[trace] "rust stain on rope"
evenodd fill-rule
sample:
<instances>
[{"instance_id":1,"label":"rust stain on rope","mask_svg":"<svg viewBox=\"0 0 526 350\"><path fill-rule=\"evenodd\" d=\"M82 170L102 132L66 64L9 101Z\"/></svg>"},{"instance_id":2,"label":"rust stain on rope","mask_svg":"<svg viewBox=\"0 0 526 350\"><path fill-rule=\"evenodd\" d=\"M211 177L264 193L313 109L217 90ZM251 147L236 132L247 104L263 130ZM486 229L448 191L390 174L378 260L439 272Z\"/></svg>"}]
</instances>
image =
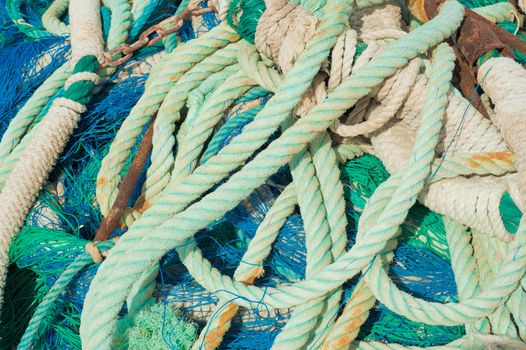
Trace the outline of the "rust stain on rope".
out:
<instances>
[{"instance_id":1,"label":"rust stain on rope","mask_svg":"<svg viewBox=\"0 0 526 350\"><path fill-rule=\"evenodd\" d=\"M155 119L155 115L151 121L145 134L142 139L138 150L125 177L120 185L118 194L113 204L107 217L103 219L95 235L94 241L104 241L108 239L112 232L116 229L132 195L140 175L143 169L152 147L153 127Z\"/></svg>"}]
</instances>

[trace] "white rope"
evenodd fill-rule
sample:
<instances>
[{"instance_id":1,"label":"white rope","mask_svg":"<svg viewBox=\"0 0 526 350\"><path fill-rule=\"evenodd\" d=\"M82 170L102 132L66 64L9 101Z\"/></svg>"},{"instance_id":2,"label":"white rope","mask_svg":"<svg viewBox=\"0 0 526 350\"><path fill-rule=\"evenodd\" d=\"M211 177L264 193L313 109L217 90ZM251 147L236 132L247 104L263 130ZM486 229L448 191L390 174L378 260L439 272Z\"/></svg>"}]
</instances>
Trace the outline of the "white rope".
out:
<instances>
[{"instance_id":1,"label":"white rope","mask_svg":"<svg viewBox=\"0 0 526 350\"><path fill-rule=\"evenodd\" d=\"M478 79L484 90L492 100L495 107L495 114L491 116L493 122L501 132L507 144L514 153L516 158L516 165L518 173L520 177L520 189L522 201L519 205L522 208L526 208L526 202L524 201L526 190L526 80L526 71L520 64L509 58L501 57L503 58L493 58L484 63L480 68L478 74Z\"/></svg>"},{"instance_id":2,"label":"white rope","mask_svg":"<svg viewBox=\"0 0 526 350\"><path fill-rule=\"evenodd\" d=\"M345 123L337 120L332 128L339 136L346 138L355 138L359 136L368 136L374 149L390 173L395 173L405 168L409 163L417 130L420 126L428 80L420 59L416 59L366 97L360 100L349 114ZM469 179L460 177L439 181L429 186L420 199L425 205L441 214L446 215L464 224L501 239L509 240L512 236L505 228L500 215L499 206L503 193L512 191L513 199L524 198L519 189L524 187L509 179L514 177L507 176L502 178L494 177ZM444 124L436 151L439 156L453 156L457 153L478 153L507 151L508 147L504 141L502 127L485 118L464 98L456 91L451 91ZM358 37L368 41L368 47L357 60L351 71L356 71L380 52L385 44L385 40L391 38L393 33L403 35L400 18L400 8L394 5L384 4L360 10L351 19L358 31ZM506 112L496 107L495 114L506 113L507 129L515 135L526 135L526 130L519 132L511 126L519 122L510 117L510 113L520 114L521 106L520 102L526 100L526 91L517 91L526 85L526 75L518 63L513 62L514 68L506 69L517 77L505 76L505 80L518 80L513 91L496 87L501 95L495 97L487 91L492 99L502 99L506 97ZM487 76L485 86L494 80ZM341 56L341 47L335 57ZM526 152L525 144L519 147ZM522 141L526 143L526 139L522 136Z\"/></svg>"},{"instance_id":3,"label":"white rope","mask_svg":"<svg viewBox=\"0 0 526 350\"><path fill-rule=\"evenodd\" d=\"M350 27L356 29L358 32L358 39L359 39L367 43L381 39L392 38L397 38L405 34L401 26L401 10L399 6L391 3L384 3L386 4L377 5L363 8L353 12L350 18Z\"/></svg>"},{"instance_id":4,"label":"white rope","mask_svg":"<svg viewBox=\"0 0 526 350\"><path fill-rule=\"evenodd\" d=\"M94 86L99 84L101 80L98 74L91 72L80 72L72 75L67 79L64 86L65 90L69 89L70 86L75 83L81 81L89 81L93 82Z\"/></svg>"},{"instance_id":5,"label":"white rope","mask_svg":"<svg viewBox=\"0 0 526 350\"><path fill-rule=\"evenodd\" d=\"M78 111L85 108L75 102L64 99L56 99L53 103L48 112L37 126L31 143L29 143L26 150L21 156L0 194L0 244L0 306L2 303L8 265L8 252L12 240L25 221L26 216L53 166L66 144L69 136L77 125L80 115Z\"/></svg>"},{"instance_id":6,"label":"white rope","mask_svg":"<svg viewBox=\"0 0 526 350\"><path fill-rule=\"evenodd\" d=\"M100 15L100 0L70 0L69 13L72 53L71 65L74 66L80 58L89 55L94 55L101 64L105 62L104 53L104 44L102 32L102 27Z\"/></svg>"},{"instance_id":7,"label":"white rope","mask_svg":"<svg viewBox=\"0 0 526 350\"><path fill-rule=\"evenodd\" d=\"M85 106L75 101L64 98L57 98L53 102L43 119L37 124L25 151L21 154L19 159L7 180L0 195L0 305L2 305L8 265L8 253L12 240L24 223L26 217L48 176L67 143L70 135L76 127L82 113L86 110ZM72 66L84 55L94 55L101 61L103 57L103 46L99 0L71 0L69 10L71 26ZM99 80L91 74L76 74L77 76L71 79L70 83L86 78L90 81Z\"/></svg>"}]
</instances>

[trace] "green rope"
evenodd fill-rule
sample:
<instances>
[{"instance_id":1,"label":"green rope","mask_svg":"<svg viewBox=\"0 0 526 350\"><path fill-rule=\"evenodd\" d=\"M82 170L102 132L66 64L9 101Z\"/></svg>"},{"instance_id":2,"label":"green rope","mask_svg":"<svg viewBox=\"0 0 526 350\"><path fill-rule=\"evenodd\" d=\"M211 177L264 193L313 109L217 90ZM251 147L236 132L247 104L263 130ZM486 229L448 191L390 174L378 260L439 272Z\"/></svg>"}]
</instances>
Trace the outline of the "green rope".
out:
<instances>
[{"instance_id":1,"label":"green rope","mask_svg":"<svg viewBox=\"0 0 526 350\"><path fill-rule=\"evenodd\" d=\"M242 38L248 41L249 43L254 44L254 40L256 29L258 22L266 8L265 2L262 0L234 0L230 2L227 14L227 21L232 28L234 28ZM233 21L240 9L242 12L237 24Z\"/></svg>"},{"instance_id":2,"label":"green rope","mask_svg":"<svg viewBox=\"0 0 526 350\"><path fill-rule=\"evenodd\" d=\"M44 325L46 321L52 315L54 305L60 294L64 292L74 277L83 269L93 262L93 258L89 253L85 252L74 260L65 270L50 289L42 301L36 309L22 338L17 348L19 350L32 349L34 345L43 334L46 327ZM96 246L99 248L101 253L103 253L110 249L116 244L111 240L104 242L95 242Z\"/></svg>"},{"instance_id":3,"label":"green rope","mask_svg":"<svg viewBox=\"0 0 526 350\"><path fill-rule=\"evenodd\" d=\"M51 34L41 28L36 27L27 22L24 18L24 16L21 10L22 4L25 0L6 0L5 4L7 12L19 30L27 36L34 39L37 39L51 36Z\"/></svg>"},{"instance_id":4,"label":"green rope","mask_svg":"<svg viewBox=\"0 0 526 350\"><path fill-rule=\"evenodd\" d=\"M112 251L94 279L87 297L81 325L81 337L85 337L88 348L106 347L111 341L110 329L125 297L131 286L152 261L156 261L170 248L181 244L198 230L234 206L265 179L286 163L320 132L324 130L338 117L359 99L418 54L439 43L457 28L462 18L462 7L454 2L447 2L438 16L430 22L408 34L384 49L376 58L354 75L345 80L328 98L318 105L305 117L299 120L225 183L193 205L169 219L171 215L185 208L187 201L192 201L239 164L237 160L243 160L252 154L252 150L261 147L254 137L267 136L259 120L264 120L266 125L277 116L288 116L289 109L275 109L273 99L282 98L293 107L299 101L290 97L290 93L301 93L308 87L319 67L307 76L305 69L307 56L310 60L314 52L320 65L334 42L328 42L326 31L338 25L331 23L319 22L318 30L325 31L323 37L314 36L296 62L276 94L248 127L216 156L197 169L176 188L171 189L132 226L116 249ZM180 256L189 270L207 289L216 290L221 297L227 297L223 290L243 296L239 303L248 307L246 300L260 300L275 308L298 304L322 295L356 274L370 259L369 255L358 258L364 249L358 245L312 278L290 286L264 289L236 282L214 270L195 249L181 249ZM334 15L343 4L337 1L328 3L326 13ZM178 227L177 238L171 233L171 227ZM110 278L120 271L126 271L125 275L118 273L119 279ZM301 84L295 81L299 75L306 82ZM378 242L375 249L382 250L383 244ZM321 47L327 47L327 51L320 55ZM214 171L203 176L207 168ZM250 143L240 142L247 137ZM145 228L150 234L141 234ZM229 162L223 165L219 160Z\"/></svg>"}]
</instances>

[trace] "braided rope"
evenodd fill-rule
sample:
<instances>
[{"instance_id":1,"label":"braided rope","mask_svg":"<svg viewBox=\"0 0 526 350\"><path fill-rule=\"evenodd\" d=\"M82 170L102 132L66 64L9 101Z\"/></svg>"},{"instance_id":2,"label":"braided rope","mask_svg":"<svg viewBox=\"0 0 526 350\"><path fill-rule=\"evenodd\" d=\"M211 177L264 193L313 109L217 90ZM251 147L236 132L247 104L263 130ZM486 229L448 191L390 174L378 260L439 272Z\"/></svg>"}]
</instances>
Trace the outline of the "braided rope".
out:
<instances>
[{"instance_id":1,"label":"braided rope","mask_svg":"<svg viewBox=\"0 0 526 350\"><path fill-rule=\"evenodd\" d=\"M152 164L148 169L144 193L145 199L145 203L151 203L162 191L167 186L170 181L174 160L173 151L176 142L174 135L176 124L180 117L180 111L187 99L189 93L204 81L215 74L221 72L228 66L234 63L239 46L235 44L231 44L217 51L209 57L205 59L184 75L170 91L160 108L156 120L153 139L153 146L151 158ZM229 74L229 70L224 73L220 73L219 79L226 79L225 73Z\"/></svg>"},{"instance_id":2,"label":"braided rope","mask_svg":"<svg viewBox=\"0 0 526 350\"><path fill-rule=\"evenodd\" d=\"M102 213L106 217L117 194L117 189L120 182L120 173L123 169L127 158L130 156L130 152L144 126L149 120L151 115L157 112L162 102L177 79L199 62L206 58L219 49L238 39L237 34L225 25L219 25L204 36L179 47L163 59L160 70L152 74L148 80L150 82L145 93L134 107L119 130L111 146L107 156L103 160L98 176L96 196Z\"/></svg>"},{"instance_id":3,"label":"braided rope","mask_svg":"<svg viewBox=\"0 0 526 350\"><path fill-rule=\"evenodd\" d=\"M0 213L4 219L0 225L0 238L1 242L0 253L0 302L2 301L8 262L8 250L13 237L17 233L24 221L38 193L57 159L64 148L70 135L76 126L81 114L85 111L85 105L89 101L94 85L90 79L76 81L64 93L62 98L56 99L48 112L36 128L33 137L9 176L0 195L1 202ZM74 69L73 74L84 72L94 72L99 68L95 56L85 56L79 60Z\"/></svg>"},{"instance_id":4,"label":"braided rope","mask_svg":"<svg viewBox=\"0 0 526 350\"><path fill-rule=\"evenodd\" d=\"M21 155L31 141L34 129L31 129L32 125L43 108L58 91L63 87L66 80L69 79L71 74L70 63L67 63L58 69L40 86L26 103L20 110L9 125L0 142L0 189L13 170ZM124 1L118 0L108 1L114 15L110 29L107 43L111 45L110 49L121 44L126 40L129 23L127 23L129 8ZM46 13L50 10L49 16L54 16L56 11L60 12L65 10L69 4L69 1L62 2L59 0L53 3L43 16L43 22L46 17ZM106 67L103 71L98 73L104 77L112 73L114 69Z\"/></svg>"},{"instance_id":5,"label":"braided rope","mask_svg":"<svg viewBox=\"0 0 526 350\"><path fill-rule=\"evenodd\" d=\"M306 278L313 276L322 268L332 262L330 231L325 207L320 189L320 183L314 168L312 156L307 148L293 158L290 165L293 179L297 193L298 202L304 222L306 250ZM277 349L303 349L307 343L312 342L312 338L316 339L316 329L320 329L321 317L325 311L330 317L335 310L329 306L329 300L336 298L337 305L341 294L341 290L325 298L312 300L295 308L289 320L275 339L273 347Z\"/></svg>"},{"instance_id":6,"label":"braided rope","mask_svg":"<svg viewBox=\"0 0 526 350\"><path fill-rule=\"evenodd\" d=\"M14 150L20 143L23 137L42 109L48 102L51 97L60 89L71 74L71 70L68 62L52 74L33 94L11 121L0 142L0 188L2 188L7 178L12 171L13 165L18 158L14 159L8 167L6 160Z\"/></svg>"},{"instance_id":7,"label":"braided rope","mask_svg":"<svg viewBox=\"0 0 526 350\"><path fill-rule=\"evenodd\" d=\"M438 134L440 130L441 120L445 113L445 107L447 103L447 94L452 73L454 56L452 50L446 45L439 45L433 54L436 62L433 68L430 82L432 86L437 86L436 90L429 89L426 99L427 107L424 111L430 111L431 115L426 115L421 118L427 122L421 125L430 129L421 131L417 137L413 159L414 164L419 166L415 169L411 169L411 175L418 178L411 181L411 187L404 188L405 183L409 183L409 179L400 179L396 175L381 186L373 195L360 220L357 242L365 238L364 231L369 235L374 233L377 226L385 226L381 215L383 210L389 210L390 200L381 200L382 193L381 188L389 187L388 181L392 181L401 186L401 189L393 193L391 198L395 198L399 204L397 209L403 211L397 214L395 210L388 211L392 216L403 218L398 224L391 221L391 225L396 225L396 230L405 218L411 205L414 203L416 195L423 187L425 178L430 170L429 164L432 160L434 149L438 140ZM374 305L373 290L367 287L359 290L350 299L353 304L353 298L357 298L359 303L365 303L366 309L360 309L362 314L357 316L359 321L355 321L354 310L350 308L344 311L344 319L335 330L341 332L334 335L337 346L346 345L357 336L356 323L360 324L368 315L368 310ZM354 336L342 338L341 329L350 321L351 330L354 331ZM370 286L371 282L366 272L366 280ZM378 203L386 203L376 209L373 205L378 206ZM420 139L424 140L424 145L419 145ZM378 255L374 261L378 263ZM327 346L336 346L331 344Z\"/></svg>"},{"instance_id":8,"label":"braided rope","mask_svg":"<svg viewBox=\"0 0 526 350\"><path fill-rule=\"evenodd\" d=\"M224 115L225 110L238 98L242 96L250 87L254 86L254 82L241 71L230 75L228 79L214 90L206 101L201 107L199 115L194 120L186 119L192 126L182 140L179 140L179 149L175 161L171 182L178 182L192 172L196 164L200 154L205 144L212 132L215 126Z\"/></svg>"}]
</instances>

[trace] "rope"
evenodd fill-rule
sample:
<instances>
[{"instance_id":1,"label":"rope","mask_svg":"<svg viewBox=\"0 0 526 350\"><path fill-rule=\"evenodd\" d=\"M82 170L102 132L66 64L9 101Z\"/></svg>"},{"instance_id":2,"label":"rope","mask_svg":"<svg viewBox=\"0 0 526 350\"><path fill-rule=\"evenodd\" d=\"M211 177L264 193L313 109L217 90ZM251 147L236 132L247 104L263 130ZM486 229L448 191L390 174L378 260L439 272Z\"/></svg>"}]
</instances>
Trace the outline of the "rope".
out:
<instances>
[{"instance_id":1,"label":"rope","mask_svg":"<svg viewBox=\"0 0 526 350\"><path fill-rule=\"evenodd\" d=\"M19 350L32 349L37 342L39 334L43 334L42 325L45 319L52 316L52 310L58 298L66 289L76 275L92 263L101 264L104 255L115 245L115 241L110 240L105 242L87 243L85 249L85 253L79 256L69 265L52 286L36 309L17 348Z\"/></svg>"},{"instance_id":2,"label":"rope","mask_svg":"<svg viewBox=\"0 0 526 350\"><path fill-rule=\"evenodd\" d=\"M212 53L234 41L238 38L236 33L224 25L220 25L202 37L176 49L165 57L162 64L162 70L153 74L157 79L150 78L147 91L135 106L121 127L110 148L108 155L103 160L97 183L97 200L100 206L101 213L106 216L116 195L120 178L119 174L122 170L125 162L129 155L131 149L144 126L148 121L150 116L156 112L175 81L194 65L207 57ZM154 128L154 140L157 132ZM163 118L159 114L158 121Z\"/></svg>"},{"instance_id":3,"label":"rope","mask_svg":"<svg viewBox=\"0 0 526 350\"><path fill-rule=\"evenodd\" d=\"M7 12L19 30L26 35L31 38L36 38L34 39L43 38L51 35L47 32L29 23L25 20L23 15L21 11L23 0L9 0L5 2L5 8Z\"/></svg>"},{"instance_id":4,"label":"rope","mask_svg":"<svg viewBox=\"0 0 526 350\"><path fill-rule=\"evenodd\" d=\"M37 128L30 144L17 163L12 173L8 178L0 196L2 203L0 210L2 217L6 218L0 226L0 235L2 242L2 247L0 253L0 269L1 273L0 290L4 288L8 259L7 254L12 238L20 228L40 189L61 152L65 146L69 136L77 124L81 113L85 111L85 105L89 100L94 84L89 80L82 80L72 84L70 88L65 90L63 98L55 99L52 106ZM84 72L94 72L99 67L94 56L86 56L80 59L73 70L73 74Z\"/></svg>"},{"instance_id":5,"label":"rope","mask_svg":"<svg viewBox=\"0 0 526 350\"><path fill-rule=\"evenodd\" d=\"M69 34L69 28L60 18L67 13L67 11L69 4L69 0L55 0L47 9L42 16L42 25L48 32L59 36L63 36Z\"/></svg>"},{"instance_id":6,"label":"rope","mask_svg":"<svg viewBox=\"0 0 526 350\"><path fill-rule=\"evenodd\" d=\"M415 56L429 47L438 44L457 27L462 17L461 5L449 1L444 7L441 14L425 25L408 34L387 48L367 66L343 82L328 98L297 122L225 183L196 203L167 221L167 214L160 215L163 211L176 212L180 206L175 190L179 188L186 202L210 186L237 164L236 159L243 159L252 153L248 148L259 147L255 137L265 136L260 120L267 124L288 109L273 107L275 99L293 91L297 94L300 86L308 86L294 82L297 73L305 81L309 81L302 57L311 57L309 51L319 52L324 45L330 48L335 42L339 33L334 36L334 41L318 40L315 34L299 57L276 94L243 133L229 144L216 156L197 169L175 188L171 189L134 224L120 243L110 254L95 278L86 299L86 307L82 315L81 334L87 347L100 348L107 347L111 340L110 336L115 317L129 289L146 266L136 259L148 251L149 261L155 261L164 254L169 247L177 246L201 227L237 204L243 197L286 162L319 132L323 130L350 106ZM285 307L302 303L322 295L357 273L370 259L366 256L358 258L363 245L356 246L314 277L291 286L263 289L239 283L219 274L193 250L181 256L183 261L197 281L211 290L217 290L220 296L226 290L244 298L235 301L244 306L249 306L246 300L259 300L271 307ZM122 276L108 284L106 275L110 270L113 277L116 271L126 271L126 276ZM337 14L338 3L330 2L326 13ZM317 29L321 32L334 29L337 25L324 26L322 19ZM201 178L199 186L188 186L193 178ZM178 237L174 238L169 227L178 227ZM228 167L218 168L220 158L228 162ZM216 170L205 177L199 175L208 168ZM285 102L293 108L295 102L288 95ZM150 234L156 222L165 222ZM141 227L148 230L148 235L140 235ZM239 142L246 134L250 143ZM323 55L317 54L320 65ZM309 76L311 81L317 69ZM174 226L174 219L181 223ZM375 243L380 249L384 244ZM144 241L138 244L141 236ZM250 129L258 131L251 134ZM230 148L236 152L229 153Z\"/></svg>"},{"instance_id":7,"label":"rope","mask_svg":"<svg viewBox=\"0 0 526 350\"><path fill-rule=\"evenodd\" d=\"M13 238L21 227L39 191L77 124L81 114L86 110L85 106L89 101L95 84L89 79L85 80L84 72L94 73L98 69L97 56L102 56L102 37L100 31L99 9L97 1L85 2L80 2L73 0L70 5L70 18L75 19L81 25L83 21L94 31L90 34L81 29L77 30L72 27L72 55L75 59L75 66L71 76L79 75L77 79L65 90L62 97L54 100L50 109L36 128L31 142L21 155L12 172L7 179L0 195L1 202L0 213L4 219L0 225L0 239L2 243L0 250L0 303L3 303L3 294L8 264L8 250Z\"/></svg>"},{"instance_id":8,"label":"rope","mask_svg":"<svg viewBox=\"0 0 526 350\"><path fill-rule=\"evenodd\" d=\"M503 136L507 144L514 153L516 158L515 162L520 180L520 191L518 201L519 206L522 210L526 209L526 169L526 145L523 137L524 131L522 125L523 114L522 114L524 103L522 102L524 93L519 87L526 82L526 72L522 66L507 58L492 58L484 63L480 68L479 73L479 81L481 81L482 86L495 105L495 113L492 120L499 129ZM485 74L487 78L481 80Z\"/></svg>"}]
</instances>

